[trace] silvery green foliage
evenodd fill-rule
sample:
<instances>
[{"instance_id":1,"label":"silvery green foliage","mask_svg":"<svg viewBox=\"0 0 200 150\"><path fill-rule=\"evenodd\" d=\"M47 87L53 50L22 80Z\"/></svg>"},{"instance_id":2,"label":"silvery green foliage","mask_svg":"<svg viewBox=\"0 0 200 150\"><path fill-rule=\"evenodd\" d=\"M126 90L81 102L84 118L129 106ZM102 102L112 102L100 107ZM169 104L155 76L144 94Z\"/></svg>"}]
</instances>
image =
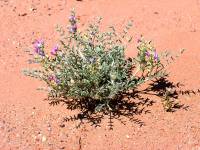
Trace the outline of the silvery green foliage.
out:
<instances>
[{"instance_id":1,"label":"silvery green foliage","mask_svg":"<svg viewBox=\"0 0 200 150\"><path fill-rule=\"evenodd\" d=\"M163 66L157 53L151 42L146 41L142 38L138 40L138 44L137 48L138 52L137 57L126 57L125 52L127 48L127 44L131 41L132 38L128 36L128 31L131 26L130 22L120 35L116 32L114 27L110 27L105 33L100 30L100 24L101 18L94 23L89 25L87 29L83 31L79 31L77 24L77 19L73 10L71 15L69 18L70 26L66 32L62 28L58 28L58 30L61 34L60 44L54 47L51 52L51 57L45 51L44 41L38 40L34 43L35 51L34 57L32 61L40 64L40 68L33 70L25 70L24 73L32 77L38 78L47 84L49 93L49 99L53 102L57 103L61 100L69 101L74 101L74 106L78 100L78 102L87 101L95 104L95 111L112 110L110 102L115 100L118 95L135 88L150 80L164 76Z\"/></svg>"}]
</instances>

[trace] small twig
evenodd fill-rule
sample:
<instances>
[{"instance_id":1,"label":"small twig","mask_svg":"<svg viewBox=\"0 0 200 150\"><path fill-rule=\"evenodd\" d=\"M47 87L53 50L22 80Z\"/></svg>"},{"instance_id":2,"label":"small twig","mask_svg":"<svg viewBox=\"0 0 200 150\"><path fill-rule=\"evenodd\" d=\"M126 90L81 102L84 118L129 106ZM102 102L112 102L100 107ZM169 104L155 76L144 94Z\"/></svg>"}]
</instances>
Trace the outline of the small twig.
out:
<instances>
[{"instance_id":1,"label":"small twig","mask_svg":"<svg viewBox=\"0 0 200 150\"><path fill-rule=\"evenodd\" d=\"M82 140L80 135L79 142L79 150L82 150Z\"/></svg>"}]
</instances>

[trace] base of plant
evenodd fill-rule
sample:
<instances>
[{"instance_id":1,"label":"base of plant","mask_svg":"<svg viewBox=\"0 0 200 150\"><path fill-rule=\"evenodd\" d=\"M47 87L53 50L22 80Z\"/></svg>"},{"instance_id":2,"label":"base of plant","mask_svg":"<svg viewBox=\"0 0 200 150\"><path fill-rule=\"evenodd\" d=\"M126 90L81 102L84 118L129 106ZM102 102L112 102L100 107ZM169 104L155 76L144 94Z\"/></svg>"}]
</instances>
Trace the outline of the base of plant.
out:
<instances>
[{"instance_id":1,"label":"base of plant","mask_svg":"<svg viewBox=\"0 0 200 150\"><path fill-rule=\"evenodd\" d=\"M156 101L153 100L153 97L157 96L161 101L165 112L174 112L178 109L182 109L187 110L188 106L183 105L185 104L180 104L177 100L180 95L190 94L189 95L199 92L197 91L187 90L183 91L179 89L180 87L180 83L174 84L176 83L171 82L165 77L153 81L147 85L146 89L130 90L129 92L125 92L118 95L115 99L111 99L109 102L109 107L104 104L99 100L94 100L84 99L80 100L56 99L50 99L50 105L57 105L63 103L66 107L66 109L74 110L78 110L79 112L77 115L65 117L63 121L75 121L79 119L80 123L78 127L85 121L90 123L96 127L100 126L102 119L108 118L110 119L108 123L111 130L113 126L112 123L113 123L112 119L116 119L120 121L124 117L140 126L146 125L143 121L136 118L137 115L145 114L150 112L150 108Z\"/></svg>"}]
</instances>

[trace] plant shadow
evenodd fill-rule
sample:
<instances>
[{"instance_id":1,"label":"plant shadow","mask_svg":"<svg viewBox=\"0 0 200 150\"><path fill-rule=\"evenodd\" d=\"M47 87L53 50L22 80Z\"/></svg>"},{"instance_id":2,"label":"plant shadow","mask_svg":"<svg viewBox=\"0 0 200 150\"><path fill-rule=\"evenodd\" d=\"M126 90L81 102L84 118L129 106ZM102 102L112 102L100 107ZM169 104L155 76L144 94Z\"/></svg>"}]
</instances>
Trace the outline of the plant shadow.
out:
<instances>
[{"instance_id":1,"label":"plant shadow","mask_svg":"<svg viewBox=\"0 0 200 150\"><path fill-rule=\"evenodd\" d=\"M135 117L138 115L150 113L149 106L152 106L156 101L152 98L156 96L160 98L162 102L165 112L174 112L180 109L188 110L189 106L184 105L186 104L181 104L177 101L180 95L188 95L200 93L199 88L197 91L191 90L181 90L180 88L185 86L179 82L177 83L170 82L167 76L160 78L153 81L145 88L142 90L136 89L126 92L120 94L113 100L109 102L110 109L104 109L100 112L96 111L96 107L101 106L101 102L88 99L76 100L67 100L65 99L51 100L50 105L56 105L62 102L66 107L66 109L75 110L79 110L80 113L73 116L68 116L63 119L66 122L71 121L75 121L79 120L78 128L85 123L89 123L91 126L100 127L103 119L108 118L108 124L111 130L113 128L113 119L116 119L126 126L126 120L124 117L140 126L140 127L146 125L143 121Z\"/></svg>"}]
</instances>

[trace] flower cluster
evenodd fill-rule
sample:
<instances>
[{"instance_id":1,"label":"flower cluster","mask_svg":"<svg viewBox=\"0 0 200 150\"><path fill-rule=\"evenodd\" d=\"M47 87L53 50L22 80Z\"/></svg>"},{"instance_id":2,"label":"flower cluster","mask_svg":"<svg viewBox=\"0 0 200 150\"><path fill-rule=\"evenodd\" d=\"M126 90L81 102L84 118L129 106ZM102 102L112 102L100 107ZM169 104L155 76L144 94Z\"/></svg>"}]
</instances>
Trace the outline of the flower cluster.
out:
<instances>
[{"instance_id":1,"label":"flower cluster","mask_svg":"<svg viewBox=\"0 0 200 150\"><path fill-rule=\"evenodd\" d=\"M35 41L33 45L35 53L41 56L45 56L44 47L44 41L42 40L35 40ZM59 50L58 45L57 45L53 47L50 53L52 54L50 55L56 55L58 50Z\"/></svg>"},{"instance_id":2,"label":"flower cluster","mask_svg":"<svg viewBox=\"0 0 200 150\"><path fill-rule=\"evenodd\" d=\"M154 59L154 61L158 62L159 61L159 57L157 52L156 51L155 49L153 52L153 54L151 53L147 50L145 53L147 57L147 58L151 58L150 57Z\"/></svg>"},{"instance_id":3,"label":"flower cluster","mask_svg":"<svg viewBox=\"0 0 200 150\"><path fill-rule=\"evenodd\" d=\"M74 33L78 32L77 31L77 23L76 19L75 14L73 11L71 15L69 18L70 25L69 30L69 32Z\"/></svg>"},{"instance_id":4,"label":"flower cluster","mask_svg":"<svg viewBox=\"0 0 200 150\"><path fill-rule=\"evenodd\" d=\"M52 81L56 83L57 84L61 83L60 82L60 80L54 75L50 75L48 78L48 79L51 83Z\"/></svg>"},{"instance_id":5,"label":"flower cluster","mask_svg":"<svg viewBox=\"0 0 200 150\"><path fill-rule=\"evenodd\" d=\"M44 41L42 40L35 40L34 45L34 47L35 53L40 55L41 56L45 56L44 49Z\"/></svg>"},{"instance_id":6,"label":"flower cluster","mask_svg":"<svg viewBox=\"0 0 200 150\"><path fill-rule=\"evenodd\" d=\"M159 60L159 56L155 48L152 46L151 41L145 41L143 38L143 37L139 38L137 41L138 43L138 47L137 47L139 51L139 53L138 53L140 56L145 58L145 55L147 59L152 60L156 62L160 61Z\"/></svg>"},{"instance_id":7,"label":"flower cluster","mask_svg":"<svg viewBox=\"0 0 200 150\"><path fill-rule=\"evenodd\" d=\"M155 49L154 54L154 59L155 61L159 61L159 57L157 52L156 51Z\"/></svg>"},{"instance_id":8,"label":"flower cluster","mask_svg":"<svg viewBox=\"0 0 200 150\"><path fill-rule=\"evenodd\" d=\"M56 55L59 48L58 49L58 45L56 45L56 47L55 45L51 51L51 54L54 55Z\"/></svg>"}]
</instances>

